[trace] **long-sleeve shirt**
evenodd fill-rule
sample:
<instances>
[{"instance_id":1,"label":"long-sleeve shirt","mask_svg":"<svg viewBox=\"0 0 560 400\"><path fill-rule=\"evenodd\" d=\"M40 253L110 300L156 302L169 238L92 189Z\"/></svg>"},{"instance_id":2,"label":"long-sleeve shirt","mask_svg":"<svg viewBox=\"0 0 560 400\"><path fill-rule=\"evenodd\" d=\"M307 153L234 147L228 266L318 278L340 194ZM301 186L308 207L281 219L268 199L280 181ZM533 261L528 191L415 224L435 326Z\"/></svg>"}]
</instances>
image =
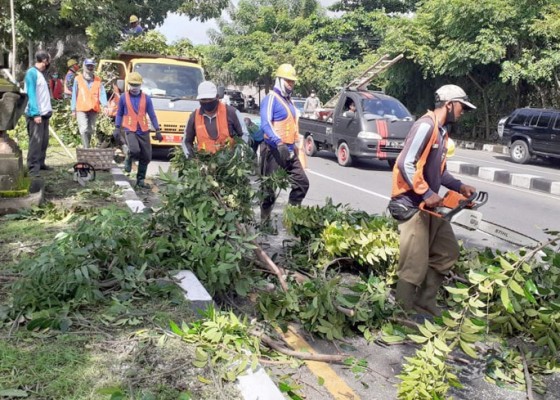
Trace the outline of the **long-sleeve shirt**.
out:
<instances>
[{"instance_id":1,"label":"long-sleeve shirt","mask_svg":"<svg viewBox=\"0 0 560 400\"><path fill-rule=\"evenodd\" d=\"M35 67L31 67L26 73L24 78L25 90L28 96L28 103L25 112L27 116L32 117L50 115L52 111L51 99L49 87L47 81L42 73Z\"/></svg>"},{"instance_id":2,"label":"long-sleeve shirt","mask_svg":"<svg viewBox=\"0 0 560 400\"><path fill-rule=\"evenodd\" d=\"M78 87L78 83L77 79L74 79L74 81L72 91L71 106L71 110L72 112L76 111L76 105L78 92L79 88ZM101 84L100 89L100 96L99 100L102 107L106 107L107 105L107 95L103 84ZM94 82L94 80L90 81L86 80L87 85L90 90Z\"/></svg>"},{"instance_id":3,"label":"long-sleeve shirt","mask_svg":"<svg viewBox=\"0 0 560 400\"><path fill-rule=\"evenodd\" d=\"M183 137L182 146L183 151L187 156L192 154L194 141L196 137L195 118L196 112L205 117L204 118L205 126L209 136L213 139L218 139L217 120L217 113L211 116L203 112L202 108L199 108L190 114ZM244 132L235 108L231 106L226 106L226 116L227 118L229 135L233 137L237 136L242 137Z\"/></svg>"},{"instance_id":4,"label":"long-sleeve shirt","mask_svg":"<svg viewBox=\"0 0 560 400\"><path fill-rule=\"evenodd\" d=\"M273 90L283 99L280 100L275 96L271 94L267 95L262 101L260 114L261 118L261 128L265 135L265 142L274 148L283 143L281 139L274 130L272 123L275 121L282 121L288 118L287 110L279 101L284 101L288 106L295 119L296 114L297 116L295 107L289 98L283 97L279 89L275 88ZM287 147L291 150L295 149L293 144L287 144Z\"/></svg>"},{"instance_id":5,"label":"long-sleeve shirt","mask_svg":"<svg viewBox=\"0 0 560 400\"><path fill-rule=\"evenodd\" d=\"M308 97L305 102L304 107L304 113L308 113L315 112L319 107L320 109L320 101L318 97Z\"/></svg>"},{"instance_id":6,"label":"long-sleeve shirt","mask_svg":"<svg viewBox=\"0 0 560 400\"><path fill-rule=\"evenodd\" d=\"M115 121L115 126L119 129L122 125L123 116L128 115L128 111L126 103L126 96L124 93L119 100L118 109ZM151 98L147 95L145 95L146 99L146 113L149 117L154 130L160 130L159 124L157 119ZM131 103L133 109L137 114L139 108L141 93L137 95L129 94ZM139 123L136 132L138 134L145 134L149 131L143 132L141 129ZM125 128L125 131L129 131L129 130Z\"/></svg>"},{"instance_id":7,"label":"long-sleeve shirt","mask_svg":"<svg viewBox=\"0 0 560 400\"><path fill-rule=\"evenodd\" d=\"M424 116L415 123L408 134L402 151L397 160L398 172L411 189L394 199L408 206L418 207L420 203L439 191L442 185L452 190L459 192L462 183L448 172L446 167L442 170L442 165L446 160L445 140L447 135L446 129L440 125L438 129L438 137L429 152L424 164L419 162L426 147L429 143L434 129L434 122L430 116Z\"/></svg>"}]
</instances>

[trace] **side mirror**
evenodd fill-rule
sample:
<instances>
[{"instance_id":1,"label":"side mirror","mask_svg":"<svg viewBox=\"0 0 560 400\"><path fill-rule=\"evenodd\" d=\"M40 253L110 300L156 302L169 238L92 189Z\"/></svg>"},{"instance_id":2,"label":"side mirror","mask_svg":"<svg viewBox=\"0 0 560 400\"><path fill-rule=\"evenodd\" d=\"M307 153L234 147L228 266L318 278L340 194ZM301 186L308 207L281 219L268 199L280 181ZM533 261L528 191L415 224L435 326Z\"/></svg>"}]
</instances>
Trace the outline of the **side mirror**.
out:
<instances>
[{"instance_id":1,"label":"side mirror","mask_svg":"<svg viewBox=\"0 0 560 400\"><path fill-rule=\"evenodd\" d=\"M223 86L218 86L217 88L218 98L221 99L224 97L225 93L225 87Z\"/></svg>"},{"instance_id":2,"label":"side mirror","mask_svg":"<svg viewBox=\"0 0 560 400\"><path fill-rule=\"evenodd\" d=\"M118 88L120 92L124 92L125 85L125 81L122 79L118 79L116 83L117 87Z\"/></svg>"}]
</instances>

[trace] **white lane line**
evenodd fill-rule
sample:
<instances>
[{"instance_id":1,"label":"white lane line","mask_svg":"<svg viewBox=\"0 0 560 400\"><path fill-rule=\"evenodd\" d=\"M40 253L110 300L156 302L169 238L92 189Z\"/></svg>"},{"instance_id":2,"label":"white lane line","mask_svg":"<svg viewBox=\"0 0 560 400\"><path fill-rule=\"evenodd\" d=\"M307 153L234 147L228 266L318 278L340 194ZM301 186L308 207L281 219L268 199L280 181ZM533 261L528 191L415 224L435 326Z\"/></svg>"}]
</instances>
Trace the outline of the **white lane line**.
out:
<instances>
[{"instance_id":1,"label":"white lane line","mask_svg":"<svg viewBox=\"0 0 560 400\"><path fill-rule=\"evenodd\" d=\"M474 159L471 157L457 155L453 158L462 159L471 164L476 164L476 162L482 162L501 166L502 169L516 169L523 172L532 171L537 172L541 174L547 174L555 176L560 176L560 173L546 169L544 170L530 167L525 165L521 167L514 165L510 165L504 166L504 162L499 162L491 161L483 159Z\"/></svg>"},{"instance_id":2,"label":"white lane line","mask_svg":"<svg viewBox=\"0 0 560 400\"><path fill-rule=\"evenodd\" d=\"M372 195L386 200L390 200L390 197L368 190L352 184L347 183L331 177L321 174L311 170L307 169L306 172L323 178L352 188L363 192Z\"/></svg>"}]
</instances>

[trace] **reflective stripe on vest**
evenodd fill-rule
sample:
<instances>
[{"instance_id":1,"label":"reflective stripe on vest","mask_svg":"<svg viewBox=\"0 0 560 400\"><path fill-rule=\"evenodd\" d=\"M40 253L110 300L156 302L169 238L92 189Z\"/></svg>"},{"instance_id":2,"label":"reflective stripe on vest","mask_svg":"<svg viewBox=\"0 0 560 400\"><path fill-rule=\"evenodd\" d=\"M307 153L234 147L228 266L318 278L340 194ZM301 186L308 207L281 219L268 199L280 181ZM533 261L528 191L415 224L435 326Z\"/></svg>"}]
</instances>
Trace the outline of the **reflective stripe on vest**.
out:
<instances>
[{"instance_id":1,"label":"reflective stripe on vest","mask_svg":"<svg viewBox=\"0 0 560 400\"><path fill-rule=\"evenodd\" d=\"M88 85L85 79L82 75L78 75L76 78L78 85L78 90L76 102L76 111L87 112L91 111L98 112L100 111L100 101L101 79L95 75L91 88Z\"/></svg>"},{"instance_id":2,"label":"reflective stripe on vest","mask_svg":"<svg viewBox=\"0 0 560 400\"><path fill-rule=\"evenodd\" d=\"M214 153L219 149L226 146L233 147L234 143L230 136L227 118L227 112L226 105L220 102L218 106L215 118L216 119L218 135L216 139L213 139L209 134L206 128L205 121L205 116L200 113L200 109L195 110L195 130L198 150L210 153Z\"/></svg>"},{"instance_id":3,"label":"reflective stripe on vest","mask_svg":"<svg viewBox=\"0 0 560 400\"><path fill-rule=\"evenodd\" d=\"M138 113L136 113L132 105L129 92L125 92L125 99L127 110L127 114L123 116L123 120L122 127L131 132L137 132L139 125L141 132L149 132L149 126L146 114L146 95L143 93L140 94L140 101L138 109Z\"/></svg>"},{"instance_id":4,"label":"reflective stripe on vest","mask_svg":"<svg viewBox=\"0 0 560 400\"><path fill-rule=\"evenodd\" d=\"M271 93L276 99L285 109L287 114L287 118L281 121L272 121L272 126L277 136L281 139L283 143L288 144L294 144L298 136L298 124L297 117L292 112L286 100L276 93L277 92L272 91Z\"/></svg>"},{"instance_id":5,"label":"reflective stripe on vest","mask_svg":"<svg viewBox=\"0 0 560 400\"><path fill-rule=\"evenodd\" d=\"M433 146L437 142L439 135L439 124L435 115L431 110L424 116L429 116L435 124L430 138L416 164L416 170L412 179L413 182L422 182L419 186L414 188L410 187L406 180L402 175L397 165L393 168L393 181L391 198L413 190L416 194L422 194L429 190L429 188L423 177L423 170ZM446 157L444 156L441 163L441 172L443 172L446 164ZM446 133L444 143L443 143L445 150L447 147L448 136ZM396 161L398 165L400 157L406 157L402 151Z\"/></svg>"}]
</instances>

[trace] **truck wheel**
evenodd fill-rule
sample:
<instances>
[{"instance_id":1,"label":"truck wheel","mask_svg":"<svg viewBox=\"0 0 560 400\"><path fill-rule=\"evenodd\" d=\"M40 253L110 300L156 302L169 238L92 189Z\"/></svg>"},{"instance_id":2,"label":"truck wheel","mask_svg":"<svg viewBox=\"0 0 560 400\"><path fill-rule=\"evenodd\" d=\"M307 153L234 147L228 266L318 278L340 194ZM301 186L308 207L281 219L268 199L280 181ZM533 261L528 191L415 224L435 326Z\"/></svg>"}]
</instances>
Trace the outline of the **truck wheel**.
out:
<instances>
[{"instance_id":1,"label":"truck wheel","mask_svg":"<svg viewBox=\"0 0 560 400\"><path fill-rule=\"evenodd\" d=\"M308 135L304 140L304 151L307 156L312 157L317 153L317 148L314 140L312 136L313 135Z\"/></svg>"},{"instance_id":2,"label":"truck wheel","mask_svg":"<svg viewBox=\"0 0 560 400\"><path fill-rule=\"evenodd\" d=\"M343 142L338 145L336 156L337 154L337 160L339 164L340 165L344 167L349 167L352 163L352 159L348 146L345 142Z\"/></svg>"},{"instance_id":3,"label":"truck wheel","mask_svg":"<svg viewBox=\"0 0 560 400\"><path fill-rule=\"evenodd\" d=\"M516 163L523 164L527 162L530 158L530 152L528 146L526 142L522 140L516 140L510 147L510 156L512 160Z\"/></svg>"},{"instance_id":4,"label":"truck wheel","mask_svg":"<svg viewBox=\"0 0 560 400\"><path fill-rule=\"evenodd\" d=\"M391 170L393 169L395 164L396 164L396 159L387 159L387 162Z\"/></svg>"}]
</instances>

